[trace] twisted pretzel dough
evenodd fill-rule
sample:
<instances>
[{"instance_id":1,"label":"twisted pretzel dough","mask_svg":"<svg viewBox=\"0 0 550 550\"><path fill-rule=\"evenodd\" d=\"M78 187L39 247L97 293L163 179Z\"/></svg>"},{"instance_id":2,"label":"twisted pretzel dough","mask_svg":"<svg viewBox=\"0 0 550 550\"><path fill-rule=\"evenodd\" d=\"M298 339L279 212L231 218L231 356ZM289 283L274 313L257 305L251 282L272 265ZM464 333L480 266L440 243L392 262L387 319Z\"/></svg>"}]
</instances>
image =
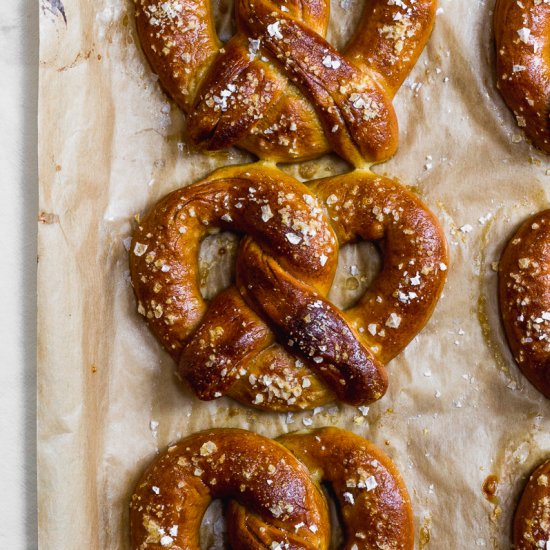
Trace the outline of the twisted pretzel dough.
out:
<instances>
[{"instance_id":1,"label":"twisted pretzel dough","mask_svg":"<svg viewBox=\"0 0 550 550\"><path fill-rule=\"evenodd\" d=\"M550 2L546 0L497 0L494 19L497 59L497 85L506 103L516 116L519 126L523 128L535 146L550 154Z\"/></svg>"},{"instance_id":2,"label":"twisted pretzel dough","mask_svg":"<svg viewBox=\"0 0 550 550\"><path fill-rule=\"evenodd\" d=\"M353 404L366 404L382 397L388 383L383 365L400 352L426 323L444 285L447 257L446 242L437 221L420 200L395 182L364 171L314 182L310 189L274 167L264 164L220 169L201 182L173 192L157 204L135 230L130 258L131 274L140 313L144 315L154 334L179 364L179 371L201 399L212 399L226 394L244 403L264 409L287 410L310 408L337 399ZM339 247L359 238L384 242L384 269L358 303L344 313L326 299L336 268ZM236 283L207 304L201 295L197 278L200 241L210 232L220 229L246 233L238 253Z\"/></svg>"},{"instance_id":3,"label":"twisted pretzel dough","mask_svg":"<svg viewBox=\"0 0 550 550\"><path fill-rule=\"evenodd\" d=\"M499 271L500 306L503 323L511 350L519 367L532 384L548 398L550 398L550 210L545 210L533 216L524 222L507 245L501 257Z\"/></svg>"},{"instance_id":4,"label":"twisted pretzel dough","mask_svg":"<svg viewBox=\"0 0 550 550\"><path fill-rule=\"evenodd\" d=\"M531 476L524 490L514 517L513 536L515 550L535 550L546 549L550 544L550 459L536 469Z\"/></svg>"},{"instance_id":5,"label":"twisted pretzel dough","mask_svg":"<svg viewBox=\"0 0 550 550\"><path fill-rule=\"evenodd\" d=\"M319 486L321 482L329 482L340 506L347 540L342 548L360 550L412 550L414 540L412 514L409 496L399 473L389 458L371 443L349 432L333 427L285 435L274 441L245 430L221 429L198 433L183 440L154 461L142 477L131 500L130 511L132 547L136 550L171 548L175 550L199 550L199 529L202 517L212 499L230 498L227 514L228 537L231 547L236 549L323 550L327 548L331 530L328 515L328 506Z\"/></svg>"},{"instance_id":6,"label":"twisted pretzel dough","mask_svg":"<svg viewBox=\"0 0 550 550\"><path fill-rule=\"evenodd\" d=\"M131 499L130 516L132 547L136 550L170 548L174 550L200 550L199 530L202 518L211 501L220 498L234 499L228 518L228 533L231 547L240 550L255 550L273 548L272 542L284 542L290 550L323 550L328 548L329 526L327 506L321 491L312 481L305 466L279 443L248 431L233 429L219 429L195 434L174 445L152 463L139 482Z\"/></svg>"},{"instance_id":7,"label":"twisted pretzel dough","mask_svg":"<svg viewBox=\"0 0 550 550\"><path fill-rule=\"evenodd\" d=\"M436 0L418 0L411 2L372 0L367 2L355 35L341 54L325 40L329 17L329 0L236 0L237 32L229 42L222 45L216 34L209 0L136 0L136 25L143 50L166 91L189 116L188 127L191 139L206 150L215 150L237 145L250 151L262 158L277 161L290 161L312 158L332 150L356 166L385 160L395 152L397 145L397 120L391 101L425 46L434 23Z\"/></svg>"}]
</instances>

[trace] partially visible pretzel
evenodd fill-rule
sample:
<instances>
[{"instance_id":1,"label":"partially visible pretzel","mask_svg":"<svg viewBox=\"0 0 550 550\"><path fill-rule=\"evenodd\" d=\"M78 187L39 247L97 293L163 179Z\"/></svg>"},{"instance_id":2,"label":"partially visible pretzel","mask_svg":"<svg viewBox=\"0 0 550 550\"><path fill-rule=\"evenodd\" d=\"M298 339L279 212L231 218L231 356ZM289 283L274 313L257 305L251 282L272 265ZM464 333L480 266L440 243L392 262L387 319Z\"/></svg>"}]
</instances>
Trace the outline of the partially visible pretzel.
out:
<instances>
[{"instance_id":1,"label":"partially visible pretzel","mask_svg":"<svg viewBox=\"0 0 550 550\"><path fill-rule=\"evenodd\" d=\"M168 548L175 550L196 550L200 549L199 528L203 514L213 498L230 499L227 515L228 536L231 548L242 550L322 550L327 549L331 531L327 505L320 488L321 483L330 484L340 509L346 539L343 548L358 550L413 550L414 530L410 500L401 476L390 459L371 443L349 432L334 428L325 428L281 436L277 442L247 431L230 429L212 430L193 435L171 447L151 464L139 482L131 499L130 514L132 549L137 550Z\"/></svg>"},{"instance_id":2,"label":"partially visible pretzel","mask_svg":"<svg viewBox=\"0 0 550 550\"><path fill-rule=\"evenodd\" d=\"M447 266L446 243L438 222L417 197L392 181L364 171L317 181L308 187L268 164L220 169L202 181L167 195L140 223L135 232L130 256L131 274L139 312L144 315L156 336L179 364L179 371L201 399L214 399L225 394L260 409L287 410L310 408L338 399L351 404L366 404L383 396L387 382L384 365L400 352L427 322L442 290ZM360 301L345 313L326 299L335 272L339 246L358 239L382 241L384 250L384 268ZM237 261L236 285L224 290L208 305L200 294L197 265L200 242L208 233L221 229L244 233Z\"/></svg>"},{"instance_id":3,"label":"partially visible pretzel","mask_svg":"<svg viewBox=\"0 0 550 550\"><path fill-rule=\"evenodd\" d=\"M494 26L496 42L497 76L497 85L505 101L516 117L519 126L523 128L534 145L545 152L550 154L550 2L546 0L497 0L494 18Z\"/></svg>"},{"instance_id":4,"label":"partially visible pretzel","mask_svg":"<svg viewBox=\"0 0 550 550\"><path fill-rule=\"evenodd\" d=\"M545 550L550 547L550 459L533 472L522 494L514 517L513 534L515 550Z\"/></svg>"},{"instance_id":5,"label":"partially visible pretzel","mask_svg":"<svg viewBox=\"0 0 550 550\"><path fill-rule=\"evenodd\" d=\"M503 323L512 353L519 367L532 384L548 398L550 398L550 209L536 214L525 221L507 244L500 261L499 272L500 306Z\"/></svg>"},{"instance_id":6,"label":"partially visible pretzel","mask_svg":"<svg viewBox=\"0 0 550 550\"><path fill-rule=\"evenodd\" d=\"M236 0L237 34L223 46L216 35L210 0L135 0L137 29L143 50L166 91L189 116L188 127L191 138L204 149L213 150L238 145L265 159L284 161L313 158L332 149L355 166L385 160L395 152L397 145L397 121L391 101L423 50L434 23L436 0L395 1L371 0L367 2L355 35L341 54L324 39L327 30L330 2L326 0Z\"/></svg>"},{"instance_id":7,"label":"partially visible pretzel","mask_svg":"<svg viewBox=\"0 0 550 550\"><path fill-rule=\"evenodd\" d=\"M235 500L229 511L228 532L231 547L240 550L255 550L276 548L272 543L285 544L277 548L298 550L325 550L328 546L330 529L326 503L319 487L313 483L305 466L280 444L254 433L235 429L219 429L194 434L171 447L153 462L141 478L131 499L130 515L132 550L170 549L175 550L200 550L199 530L202 518L211 501L220 498Z\"/></svg>"}]
</instances>

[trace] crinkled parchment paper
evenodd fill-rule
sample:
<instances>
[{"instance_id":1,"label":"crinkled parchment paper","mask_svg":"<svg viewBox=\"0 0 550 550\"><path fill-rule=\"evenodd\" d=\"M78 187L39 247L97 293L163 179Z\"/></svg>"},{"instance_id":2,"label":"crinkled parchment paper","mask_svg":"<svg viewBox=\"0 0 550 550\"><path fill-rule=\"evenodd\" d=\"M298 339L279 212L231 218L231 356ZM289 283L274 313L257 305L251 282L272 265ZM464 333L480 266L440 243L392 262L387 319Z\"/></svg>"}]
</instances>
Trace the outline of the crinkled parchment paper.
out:
<instances>
[{"instance_id":1,"label":"crinkled parchment paper","mask_svg":"<svg viewBox=\"0 0 550 550\"><path fill-rule=\"evenodd\" d=\"M48 549L128 549L127 503L135 481L160 448L192 432L211 427L233 426L252 429L269 436L309 426L338 425L375 441L396 461L413 498L418 548L445 549L510 548L510 517L527 474L550 452L550 404L527 383L510 358L498 319L495 264L507 239L524 218L548 205L550 185L549 159L536 152L525 141L494 87L491 27L493 0L441 0L435 30L425 52L395 100L400 122L400 148L395 158L375 170L413 186L438 216L450 243L451 263L445 292L429 324L390 366L390 391L364 415L354 407L338 406L296 415L258 413L227 399L201 403L175 378L173 365L137 314L128 276L127 245L134 217L170 191L199 179L218 166L251 160L238 150L208 157L192 151L184 141L184 117L160 90L137 45L130 0L43 0L41 7L40 85L39 342L39 494L41 548ZM343 305L364 282L363 271L375 269L363 246L343 252L333 298ZM226 235L204 245L204 286L211 292L230 270L235 241ZM344 43L363 0L333 2L331 38L337 44ZM334 156L287 170L306 179L328 175L344 167ZM497 503L488 502L481 489L490 473L499 477ZM221 36L231 35L230 8L225 3L219 7Z\"/></svg>"}]
</instances>

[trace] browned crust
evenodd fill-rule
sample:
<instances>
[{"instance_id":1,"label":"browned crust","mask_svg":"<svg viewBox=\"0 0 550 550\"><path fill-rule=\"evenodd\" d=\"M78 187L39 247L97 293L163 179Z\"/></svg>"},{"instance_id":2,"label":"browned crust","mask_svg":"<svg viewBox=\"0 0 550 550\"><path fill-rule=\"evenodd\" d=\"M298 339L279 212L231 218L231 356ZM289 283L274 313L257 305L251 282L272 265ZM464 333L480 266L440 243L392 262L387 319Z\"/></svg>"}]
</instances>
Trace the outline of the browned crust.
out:
<instances>
[{"instance_id":1,"label":"browned crust","mask_svg":"<svg viewBox=\"0 0 550 550\"><path fill-rule=\"evenodd\" d=\"M350 432L331 427L304 432L297 432L279 437L278 441L290 450L299 460L305 464L317 483L329 484L339 504L345 536L343 548L355 548L363 550L412 550L414 546L414 527L412 507L408 493L400 474L391 459L372 443Z\"/></svg>"},{"instance_id":2,"label":"browned crust","mask_svg":"<svg viewBox=\"0 0 550 550\"><path fill-rule=\"evenodd\" d=\"M550 461L546 461L533 472L522 494L514 518L513 527L514 549L519 550L538 550L547 548L550 540Z\"/></svg>"},{"instance_id":3,"label":"browned crust","mask_svg":"<svg viewBox=\"0 0 550 550\"><path fill-rule=\"evenodd\" d=\"M200 550L199 530L202 517L211 501L219 498L236 500L242 513L238 521L228 521L230 540L235 543L232 547L244 550L264 550L271 547L271 542L285 542L284 548L295 550L322 550L328 548L330 529L326 502L319 488L312 481L305 466L280 444L257 434L243 430L221 429L196 433L171 447L151 464L138 483L130 503L130 529L133 550L157 550L169 548L176 550Z\"/></svg>"},{"instance_id":4,"label":"browned crust","mask_svg":"<svg viewBox=\"0 0 550 550\"><path fill-rule=\"evenodd\" d=\"M524 222L508 243L502 255L499 270L500 309L503 323L511 351L519 367L532 384L548 398L550 398L550 210L545 210L533 216Z\"/></svg>"},{"instance_id":5,"label":"browned crust","mask_svg":"<svg viewBox=\"0 0 550 550\"><path fill-rule=\"evenodd\" d=\"M494 28L496 43L497 85L505 101L516 117L518 122L534 145L546 153L550 153L550 3L542 0L497 0L494 18Z\"/></svg>"},{"instance_id":6,"label":"browned crust","mask_svg":"<svg viewBox=\"0 0 550 550\"><path fill-rule=\"evenodd\" d=\"M222 168L201 182L173 192L155 206L135 230L130 257L131 275L140 313L144 315L156 336L179 364L179 371L201 399L213 399L227 394L244 403L264 409L291 410L310 408L338 399L351 404L367 404L382 397L388 383L383 365L397 355L427 322L442 290L448 262L445 238L437 221L418 198L393 181L362 171L314 182L310 188L271 166L252 166ZM384 270L357 305L344 313L326 299L336 268L339 245L359 239L382 241L385 251ZM198 287L197 266L200 241L216 228L233 230L248 235L241 243L237 263L236 285L220 293L207 305Z\"/></svg>"},{"instance_id":7,"label":"browned crust","mask_svg":"<svg viewBox=\"0 0 550 550\"><path fill-rule=\"evenodd\" d=\"M237 4L237 33L223 48L215 34L209 0L136 0L136 23L142 48L165 90L189 116L189 132L191 139L205 149L214 150L236 145L249 149L262 158L278 161L290 161L313 158L332 149L356 166L384 160L393 155L397 147L397 121L391 102L394 95L420 54L431 32L435 18L436 0L420 0L410 5L397 2L391 5L385 0L372 0L367 3L354 37L344 53L337 52L325 39L330 3L324 0L294 1L286 2L284 12L278 4L269 0L240 0Z\"/></svg>"},{"instance_id":8,"label":"browned crust","mask_svg":"<svg viewBox=\"0 0 550 550\"><path fill-rule=\"evenodd\" d=\"M360 550L411 550L414 546L414 526L410 498L400 474L390 458L370 442L350 432L335 428L322 428L285 435L274 441L245 430L229 429L209 430L192 435L172 446L152 462L137 484L130 503L130 531L133 550L159 550L166 547L175 550L196 550L200 548L199 529L204 512L212 500L221 498L229 502L227 513L228 536L231 547L241 550L270 550L278 543L287 550L323 550L327 548L331 532L327 503L320 488L321 483L330 485L341 512L345 537L344 547Z\"/></svg>"}]
</instances>

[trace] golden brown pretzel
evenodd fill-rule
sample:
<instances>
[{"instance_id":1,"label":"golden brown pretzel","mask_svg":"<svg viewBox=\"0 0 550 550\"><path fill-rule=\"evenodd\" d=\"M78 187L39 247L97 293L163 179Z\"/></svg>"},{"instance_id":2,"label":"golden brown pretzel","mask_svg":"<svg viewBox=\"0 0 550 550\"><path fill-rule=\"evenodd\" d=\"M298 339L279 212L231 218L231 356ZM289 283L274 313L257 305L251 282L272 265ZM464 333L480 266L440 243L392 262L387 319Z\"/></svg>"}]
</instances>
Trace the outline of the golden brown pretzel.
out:
<instances>
[{"instance_id":1,"label":"golden brown pretzel","mask_svg":"<svg viewBox=\"0 0 550 550\"><path fill-rule=\"evenodd\" d=\"M523 492L514 517L513 534L515 550L545 550L550 547L550 459L536 469L531 476Z\"/></svg>"},{"instance_id":2,"label":"golden brown pretzel","mask_svg":"<svg viewBox=\"0 0 550 550\"><path fill-rule=\"evenodd\" d=\"M331 532L326 501L320 488L322 482L329 484L340 508L346 539L343 548L350 550L412 550L414 541L412 514L409 496L399 473L390 459L371 443L349 432L333 427L284 435L275 442L248 431L231 429L212 430L192 435L171 448L153 462L139 481L131 500L130 515L132 546L135 550L170 548L174 550L199 550L199 528L203 514L211 501L217 498L229 499L227 521L230 546L235 549L322 550L328 547Z\"/></svg>"},{"instance_id":3,"label":"golden brown pretzel","mask_svg":"<svg viewBox=\"0 0 550 550\"><path fill-rule=\"evenodd\" d=\"M497 85L506 103L514 113L520 127L522 127L535 146L550 154L550 3L546 0L497 0L494 18L496 45L497 73Z\"/></svg>"},{"instance_id":4,"label":"golden brown pretzel","mask_svg":"<svg viewBox=\"0 0 550 550\"><path fill-rule=\"evenodd\" d=\"M550 209L536 214L524 222L508 243L500 259L499 277L500 307L503 323L512 353L521 370L533 385L550 399Z\"/></svg>"},{"instance_id":5,"label":"golden brown pretzel","mask_svg":"<svg viewBox=\"0 0 550 550\"><path fill-rule=\"evenodd\" d=\"M412 550L414 546L414 527L412 510L409 495L398 471L390 458L370 442L350 432L331 427L281 436L277 440L291 451L300 461L306 465L317 484L328 483L339 504L346 539L342 548L360 550Z\"/></svg>"},{"instance_id":6,"label":"golden brown pretzel","mask_svg":"<svg viewBox=\"0 0 550 550\"><path fill-rule=\"evenodd\" d=\"M384 395L387 381L383 365L401 351L425 324L435 306L444 282L447 259L446 243L438 222L418 198L394 182L365 171L314 182L310 188L272 166L264 164L219 169L203 181L169 194L151 210L135 231L130 257L131 273L139 310L157 337L179 364L179 371L201 399L213 399L225 394L257 408L284 410L311 408L338 398L352 404L368 403ZM326 299L335 272L339 246L358 239L382 241L384 248L384 269L355 307L343 312ZM235 286L228 288L207 304L201 295L196 274L200 240L220 227L246 234L239 251Z\"/></svg>"},{"instance_id":7,"label":"golden brown pretzel","mask_svg":"<svg viewBox=\"0 0 550 550\"><path fill-rule=\"evenodd\" d=\"M140 480L131 499L130 516L132 548L136 550L170 548L174 550L200 550L199 530L203 514L213 499L228 498L235 501L230 508L228 520L228 533L231 547L240 550L256 550L274 548L274 543L285 543L281 548L296 550L323 550L327 548L330 530L326 502L320 489L312 481L305 466L281 445L269 439L245 430L219 429L194 434L171 447L151 464Z\"/></svg>"},{"instance_id":8,"label":"golden brown pretzel","mask_svg":"<svg viewBox=\"0 0 550 550\"><path fill-rule=\"evenodd\" d=\"M136 25L143 50L166 91L188 115L190 137L200 146L212 150L238 145L265 159L284 161L312 158L333 149L356 167L390 158L397 146L397 122L391 100L420 55L431 32L435 16L436 0L417 0L410 2L379 0L368 0L355 35L341 54L324 39L329 17L329 0L291 0L280 2L269 0L236 0L237 32L228 43L222 45L216 34L209 0L136 0Z\"/></svg>"}]
</instances>

